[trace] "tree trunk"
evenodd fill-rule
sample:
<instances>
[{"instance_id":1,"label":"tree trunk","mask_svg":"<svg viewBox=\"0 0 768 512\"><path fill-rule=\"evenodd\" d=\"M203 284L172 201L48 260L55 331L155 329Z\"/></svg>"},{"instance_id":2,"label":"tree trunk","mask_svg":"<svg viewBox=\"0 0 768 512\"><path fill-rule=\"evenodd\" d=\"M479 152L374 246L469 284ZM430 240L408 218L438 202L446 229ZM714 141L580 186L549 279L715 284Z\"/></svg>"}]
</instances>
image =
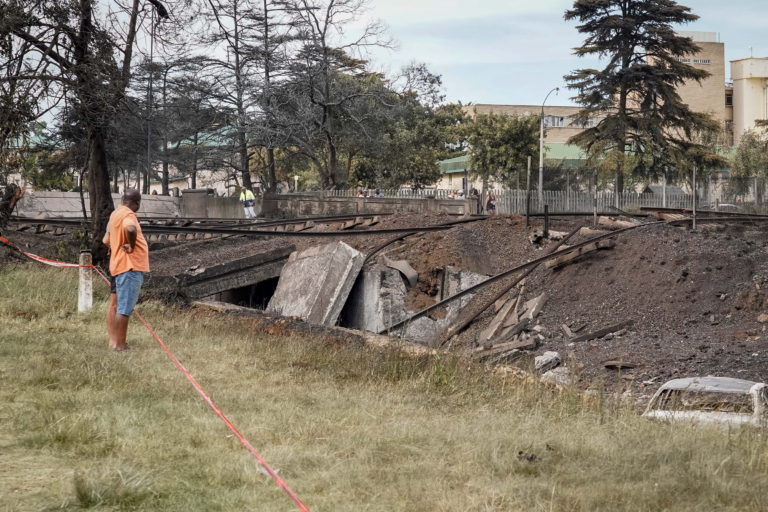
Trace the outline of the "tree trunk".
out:
<instances>
[{"instance_id":1,"label":"tree trunk","mask_svg":"<svg viewBox=\"0 0 768 512\"><path fill-rule=\"evenodd\" d=\"M0 235L5 230L8 221L17 203L23 195L22 189L13 183L6 186L5 189L0 197Z\"/></svg>"},{"instance_id":2,"label":"tree trunk","mask_svg":"<svg viewBox=\"0 0 768 512\"><path fill-rule=\"evenodd\" d=\"M163 161L162 166L162 182L161 186L162 188L161 195L165 196L169 196L169 165L167 157L167 153L168 149L167 139L164 138L163 143L163 148L162 157Z\"/></svg>"},{"instance_id":3,"label":"tree trunk","mask_svg":"<svg viewBox=\"0 0 768 512\"><path fill-rule=\"evenodd\" d=\"M277 183L275 157L274 152L274 148L268 146L267 151L267 175L268 179L267 188L269 192L275 192Z\"/></svg>"},{"instance_id":4,"label":"tree trunk","mask_svg":"<svg viewBox=\"0 0 768 512\"><path fill-rule=\"evenodd\" d=\"M143 182L141 188L141 193L146 195L149 194L151 174L151 170L148 166L145 170Z\"/></svg>"},{"instance_id":5,"label":"tree trunk","mask_svg":"<svg viewBox=\"0 0 768 512\"><path fill-rule=\"evenodd\" d=\"M100 128L90 128L89 133L89 141L88 180L90 205L93 237L91 247L94 264L103 264L107 262L107 248L102 242L110 215L114 209L114 204L111 196L109 175L103 134Z\"/></svg>"},{"instance_id":6,"label":"tree trunk","mask_svg":"<svg viewBox=\"0 0 768 512\"><path fill-rule=\"evenodd\" d=\"M241 165L242 183L244 188L251 190L252 188L252 184L249 167L249 161L246 134L242 132L238 135L239 139L239 149Z\"/></svg>"},{"instance_id":7,"label":"tree trunk","mask_svg":"<svg viewBox=\"0 0 768 512\"><path fill-rule=\"evenodd\" d=\"M197 186L197 182L198 160L197 152L198 140L198 134L197 132L194 134L193 157L191 176L191 188L196 190Z\"/></svg>"}]
</instances>

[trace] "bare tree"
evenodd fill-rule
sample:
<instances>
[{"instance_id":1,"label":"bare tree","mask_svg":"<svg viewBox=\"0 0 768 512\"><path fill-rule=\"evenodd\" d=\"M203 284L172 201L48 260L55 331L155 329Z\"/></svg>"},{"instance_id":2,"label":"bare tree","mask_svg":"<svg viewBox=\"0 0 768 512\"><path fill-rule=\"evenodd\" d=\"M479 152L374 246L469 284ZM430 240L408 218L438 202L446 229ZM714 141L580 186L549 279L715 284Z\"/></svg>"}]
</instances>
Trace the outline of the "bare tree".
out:
<instances>
[{"instance_id":1,"label":"bare tree","mask_svg":"<svg viewBox=\"0 0 768 512\"><path fill-rule=\"evenodd\" d=\"M65 96L72 95L78 117L86 131L88 143L88 183L93 233L92 247L96 261L105 261L106 252L100 240L105 231L109 215L114 207L110 193L110 183L105 144L105 131L116 110L123 100L131 77L132 58L140 23L153 8L161 16L168 17L167 9L157 0L149 0L150 6L139 0L130 0L126 5L120 2L110 3L100 9L98 0L79 0L65 3L52 0L0 0L0 10L3 14L0 24L0 42L4 55L0 67L12 99L24 90L37 92L33 107L17 113L29 120L37 118L46 111L57 106Z\"/></svg>"},{"instance_id":2,"label":"bare tree","mask_svg":"<svg viewBox=\"0 0 768 512\"><path fill-rule=\"evenodd\" d=\"M355 100L363 96L374 94L370 89L345 86L344 77L357 76L364 79L368 73L365 56L367 49L374 47L392 47L392 42L386 35L385 27L379 21L373 21L364 26L357 37L349 38L345 36L345 28L364 14L367 0L288 0L303 45L296 57L292 72L298 98L307 98L298 109L302 116L296 119L306 121L294 129L296 135L307 142L307 147L319 136L324 144L324 154L307 154L316 164L326 186L341 188L347 184L348 171L339 161L338 133L340 120L355 124L356 118L348 107Z\"/></svg>"}]
</instances>

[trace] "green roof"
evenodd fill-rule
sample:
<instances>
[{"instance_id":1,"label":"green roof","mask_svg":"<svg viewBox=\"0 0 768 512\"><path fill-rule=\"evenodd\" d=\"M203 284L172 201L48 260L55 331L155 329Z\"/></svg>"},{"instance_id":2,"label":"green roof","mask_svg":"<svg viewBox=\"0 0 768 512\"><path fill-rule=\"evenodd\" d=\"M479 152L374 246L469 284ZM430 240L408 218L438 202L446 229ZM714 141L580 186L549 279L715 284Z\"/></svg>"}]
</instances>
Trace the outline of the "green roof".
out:
<instances>
[{"instance_id":1,"label":"green roof","mask_svg":"<svg viewBox=\"0 0 768 512\"><path fill-rule=\"evenodd\" d=\"M563 143L549 143L545 145L545 162L549 165L562 165L566 167L579 167L586 159L586 155L580 147ZM470 171L470 165L471 155L468 153L451 159L444 160L439 163L442 174L447 174L462 173Z\"/></svg>"},{"instance_id":2,"label":"green roof","mask_svg":"<svg viewBox=\"0 0 768 512\"><path fill-rule=\"evenodd\" d=\"M445 174L448 173L463 173L469 169L470 155L467 153L460 156L450 159L439 162L441 173Z\"/></svg>"}]
</instances>

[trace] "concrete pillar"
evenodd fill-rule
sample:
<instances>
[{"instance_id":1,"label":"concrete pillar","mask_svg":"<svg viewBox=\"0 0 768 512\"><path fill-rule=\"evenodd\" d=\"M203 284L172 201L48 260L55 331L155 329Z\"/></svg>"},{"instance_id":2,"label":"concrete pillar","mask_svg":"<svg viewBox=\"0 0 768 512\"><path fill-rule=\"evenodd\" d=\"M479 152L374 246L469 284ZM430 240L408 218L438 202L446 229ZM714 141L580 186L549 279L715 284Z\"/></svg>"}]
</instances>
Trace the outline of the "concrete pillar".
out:
<instances>
[{"instance_id":1,"label":"concrete pillar","mask_svg":"<svg viewBox=\"0 0 768 512\"><path fill-rule=\"evenodd\" d=\"M81 251L79 259L80 268L79 269L79 282L78 305L78 313L88 313L92 308L93 303L92 270L92 255L90 251Z\"/></svg>"}]
</instances>

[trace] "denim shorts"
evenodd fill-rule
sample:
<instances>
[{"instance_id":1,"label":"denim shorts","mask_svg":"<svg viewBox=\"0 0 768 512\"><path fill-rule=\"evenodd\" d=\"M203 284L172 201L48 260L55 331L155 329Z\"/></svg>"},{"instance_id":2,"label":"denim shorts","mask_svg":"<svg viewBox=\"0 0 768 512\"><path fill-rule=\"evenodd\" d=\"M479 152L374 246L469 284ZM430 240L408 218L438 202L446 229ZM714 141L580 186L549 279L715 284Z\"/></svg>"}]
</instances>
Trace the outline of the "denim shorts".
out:
<instances>
[{"instance_id":1,"label":"denim shorts","mask_svg":"<svg viewBox=\"0 0 768 512\"><path fill-rule=\"evenodd\" d=\"M127 271L114 277L115 288L117 296L117 313L126 316L131 315L138 299L140 290L144 280L144 273L137 271Z\"/></svg>"}]
</instances>

